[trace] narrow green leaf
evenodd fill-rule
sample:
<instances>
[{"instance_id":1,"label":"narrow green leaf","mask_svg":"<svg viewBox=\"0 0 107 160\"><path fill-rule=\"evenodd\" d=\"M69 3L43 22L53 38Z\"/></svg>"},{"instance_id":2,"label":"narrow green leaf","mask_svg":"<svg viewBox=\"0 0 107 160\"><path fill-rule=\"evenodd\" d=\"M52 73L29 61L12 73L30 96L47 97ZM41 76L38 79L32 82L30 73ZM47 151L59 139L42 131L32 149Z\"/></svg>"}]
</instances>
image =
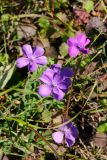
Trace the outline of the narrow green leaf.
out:
<instances>
[{"instance_id":1,"label":"narrow green leaf","mask_svg":"<svg viewBox=\"0 0 107 160\"><path fill-rule=\"evenodd\" d=\"M15 62L12 63L8 65L4 68L2 66L2 71L0 71L0 89L3 89L6 85L12 76L15 68ZM0 66L0 68L1 68L1 67Z\"/></svg>"}]
</instances>

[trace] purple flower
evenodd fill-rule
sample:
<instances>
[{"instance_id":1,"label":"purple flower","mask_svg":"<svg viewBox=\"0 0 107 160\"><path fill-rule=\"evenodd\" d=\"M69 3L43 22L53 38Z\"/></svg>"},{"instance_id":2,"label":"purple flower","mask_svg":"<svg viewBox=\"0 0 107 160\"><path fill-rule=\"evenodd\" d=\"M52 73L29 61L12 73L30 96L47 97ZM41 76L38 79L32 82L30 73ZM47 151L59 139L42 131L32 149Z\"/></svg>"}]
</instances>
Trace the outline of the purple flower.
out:
<instances>
[{"instance_id":1,"label":"purple flower","mask_svg":"<svg viewBox=\"0 0 107 160\"><path fill-rule=\"evenodd\" d=\"M70 147L74 145L75 141L78 136L78 131L76 126L74 126L74 123L70 122L69 123L59 128L58 131L53 133L52 136L53 140L57 143L59 144L65 142L67 145L67 147ZM67 121L66 119L65 122Z\"/></svg>"},{"instance_id":2,"label":"purple flower","mask_svg":"<svg viewBox=\"0 0 107 160\"><path fill-rule=\"evenodd\" d=\"M26 44L24 45L23 45L22 49L23 53L23 57L21 57L16 60L16 64L18 68L22 68L26 66L28 66L28 70L31 72L35 71L36 69L37 71L38 65L45 65L47 63L47 59L44 55L43 57L44 51L44 49L42 47L38 46L32 50L32 49L31 45Z\"/></svg>"},{"instance_id":3,"label":"purple flower","mask_svg":"<svg viewBox=\"0 0 107 160\"><path fill-rule=\"evenodd\" d=\"M70 56L73 58L75 58L79 53L80 52L85 53L83 54L87 54L89 51L89 49L85 48L90 42L90 40L86 37L87 36L82 33L81 33L79 34L75 37L70 37L67 41L67 43L69 47L68 51Z\"/></svg>"},{"instance_id":4,"label":"purple flower","mask_svg":"<svg viewBox=\"0 0 107 160\"><path fill-rule=\"evenodd\" d=\"M67 91L69 86L70 86L71 82L70 77L73 76L73 71L69 68L67 68L61 69L61 65L57 64L53 65L49 68L45 70L40 79L43 83L46 83L39 86L39 90L38 91L41 96L46 97L50 95L51 93L52 95L56 100L60 100L63 99L64 95Z\"/></svg>"}]
</instances>

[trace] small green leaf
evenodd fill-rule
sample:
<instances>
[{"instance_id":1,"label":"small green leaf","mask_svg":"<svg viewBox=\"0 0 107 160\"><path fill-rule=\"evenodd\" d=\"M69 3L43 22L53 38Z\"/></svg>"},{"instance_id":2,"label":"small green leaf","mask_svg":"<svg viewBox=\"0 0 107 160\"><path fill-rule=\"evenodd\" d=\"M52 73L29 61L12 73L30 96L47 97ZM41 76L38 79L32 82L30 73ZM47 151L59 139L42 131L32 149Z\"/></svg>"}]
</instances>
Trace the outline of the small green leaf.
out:
<instances>
[{"instance_id":1,"label":"small green leaf","mask_svg":"<svg viewBox=\"0 0 107 160\"><path fill-rule=\"evenodd\" d=\"M1 17L1 19L4 23L4 21L8 21L10 17L10 15L8 14L3 14Z\"/></svg>"},{"instance_id":2,"label":"small green leaf","mask_svg":"<svg viewBox=\"0 0 107 160\"><path fill-rule=\"evenodd\" d=\"M51 25L50 24L48 20L44 18L39 18L38 22L39 26L46 29L47 28Z\"/></svg>"},{"instance_id":3,"label":"small green leaf","mask_svg":"<svg viewBox=\"0 0 107 160\"><path fill-rule=\"evenodd\" d=\"M100 103L102 107L107 107L107 99L105 98L104 98L100 100Z\"/></svg>"},{"instance_id":4,"label":"small green leaf","mask_svg":"<svg viewBox=\"0 0 107 160\"><path fill-rule=\"evenodd\" d=\"M40 105L42 106L38 106L37 109L37 110L40 114L43 110L44 106Z\"/></svg>"},{"instance_id":5,"label":"small green leaf","mask_svg":"<svg viewBox=\"0 0 107 160\"><path fill-rule=\"evenodd\" d=\"M87 64L88 63L84 60L83 59L80 63L80 67L84 68Z\"/></svg>"},{"instance_id":6,"label":"small green leaf","mask_svg":"<svg viewBox=\"0 0 107 160\"><path fill-rule=\"evenodd\" d=\"M59 51L62 56L64 56L68 55L68 47L66 43L62 43L60 47L59 46Z\"/></svg>"},{"instance_id":7,"label":"small green leaf","mask_svg":"<svg viewBox=\"0 0 107 160\"><path fill-rule=\"evenodd\" d=\"M35 132L33 131L31 131L29 135L28 133L28 140L30 143L34 140Z\"/></svg>"},{"instance_id":8,"label":"small green leaf","mask_svg":"<svg viewBox=\"0 0 107 160\"><path fill-rule=\"evenodd\" d=\"M50 122L51 120L52 113L46 109L42 112L42 120L46 122Z\"/></svg>"},{"instance_id":9,"label":"small green leaf","mask_svg":"<svg viewBox=\"0 0 107 160\"><path fill-rule=\"evenodd\" d=\"M67 18L66 14L61 12L57 13L56 15L62 22L66 23L68 19Z\"/></svg>"},{"instance_id":10,"label":"small green leaf","mask_svg":"<svg viewBox=\"0 0 107 160\"><path fill-rule=\"evenodd\" d=\"M107 133L107 121L106 121L102 123L97 127L97 131L103 133Z\"/></svg>"},{"instance_id":11,"label":"small green leaf","mask_svg":"<svg viewBox=\"0 0 107 160\"><path fill-rule=\"evenodd\" d=\"M6 54L0 54L0 65L4 65L8 63L8 54L4 53Z\"/></svg>"},{"instance_id":12,"label":"small green leaf","mask_svg":"<svg viewBox=\"0 0 107 160\"><path fill-rule=\"evenodd\" d=\"M83 8L86 9L87 12L91 12L89 11L93 10L94 6L94 2L90 0L86 1L83 3Z\"/></svg>"}]
</instances>

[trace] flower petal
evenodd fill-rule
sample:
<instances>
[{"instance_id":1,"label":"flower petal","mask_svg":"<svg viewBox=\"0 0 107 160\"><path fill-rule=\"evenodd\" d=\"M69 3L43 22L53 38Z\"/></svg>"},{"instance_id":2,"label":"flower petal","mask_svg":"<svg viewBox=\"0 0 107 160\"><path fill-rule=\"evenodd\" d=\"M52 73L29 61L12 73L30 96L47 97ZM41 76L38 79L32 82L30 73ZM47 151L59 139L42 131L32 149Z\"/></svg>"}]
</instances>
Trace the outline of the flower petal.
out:
<instances>
[{"instance_id":1,"label":"flower petal","mask_svg":"<svg viewBox=\"0 0 107 160\"><path fill-rule=\"evenodd\" d=\"M68 46L77 45L77 43L78 43L76 38L74 37L70 37L67 41Z\"/></svg>"},{"instance_id":2,"label":"flower petal","mask_svg":"<svg viewBox=\"0 0 107 160\"><path fill-rule=\"evenodd\" d=\"M35 62L30 62L30 64L28 66L28 70L31 72L33 72L37 70L38 66Z\"/></svg>"},{"instance_id":3,"label":"flower petal","mask_svg":"<svg viewBox=\"0 0 107 160\"><path fill-rule=\"evenodd\" d=\"M65 125L71 130L73 126L74 123L72 122L70 122ZM66 119L63 121L66 122L68 120Z\"/></svg>"},{"instance_id":4,"label":"flower petal","mask_svg":"<svg viewBox=\"0 0 107 160\"><path fill-rule=\"evenodd\" d=\"M62 66L60 65L62 64L53 64L53 66L52 64L50 68L55 72L56 72L60 71Z\"/></svg>"},{"instance_id":5,"label":"flower petal","mask_svg":"<svg viewBox=\"0 0 107 160\"><path fill-rule=\"evenodd\" d=\"M66 126L63 130L67 133L68 132L66 131L71 132L72 136L75 138L79 137L78 136L78 130L76 126L75 127L73 122L70 122L65 125ZM64 119L64 122L67 122L67 119Z\"/></svg>"},{"instance_id":6,"label":"flower petal","mask_svg":"<svg viewBox=\"0 0 107 160\"><path fill-rule=\"evenodd\" d=\"M72 69L67 67L65 68L61 71L61 75L65 77L72 77L74 73Z\"/></svg>"},{"instance_id":7,"label":"flower petal","mask_svg":"<svg viewBox=\"0 0 107 160\"><path fill-rule=\"evenodd\" d=\"M76 126L72 126L71 131L74 138L77 138L78 136L78 130Z\"/></svg>"},{"instance_id":8,"label":"flower petal","mask_svg":"<svg viewBox=\"0 0 107 160\"><path fill-rule=\"evenodd\" d=\"M90 40L88 38L85 43L85 47L86 46L90 43Z\"/></svg>"},{"instance_id":9,"label":"flower petal","mask_svg":"<svg viewBox=\"0 0 107 160\"><path fill-rule=\"evenodd\" d=\"M55 131L52 135L53 140L57 143L58 143L58 144L63 142L64 133L60 131L56 132Z\"/></svg>"},{"instance_id":10,"label":"flower petal","mask_svg":"<svg viewBox=\"0 0 107 160\"><path fill-rule=\"evenodd\" d=\"M52 84L52 80L50 79L49 78L47 75L43 74L40 78L40 80L46 84L51 85Z\"/></svg>"},{"instance_id":11,"label":"flower petal","mask_svg":"<svg viewBox=\"0 0 107 160\"><path fill-rule=\"evenodd\" d=\"M58 88L56 87L54 87L52 91L52 93L53 97L57 100L59 100L63 99L64 95L64 92Z\"/></svg>"},{"instance_id":12,"label":"flower petal","mask_svg":"<svg viewBox=\"0 0 107 160\"><path fill-rule=\"evenodd\" d=\"M78 42L81 46L85 46L86 40L87 39L86 35L85 35L82 33L78 34L76 37Z\"/></svg>"},{"instance_id":13,"label":"flower petal","mask_svg":"<svg viewBox=\"0 0 107 160\"><path fill-rule=\"evenodd\" d=\"M24 57L21 57L16 60L16 64L18 68L22 68L28 65L29 63L29 59Z\"/></svg>"},{"instance_id":14,"label":"flower petal","mask_svg":"<svg viewBox=\"0 0 107 160\"><path fill-rule=\"evenodd\" d=\"M54 76L54 71L51 69L46 69L46 72L45 70L40 78L41 81L47 84L52 84L53 74Z\"/></svg>"},{"instance_id":15,"label":"flower petal","mask_svg":"<svg viewBox=\"0 0 107 160\"><path fill-rule=\"evenodd\" d=\"M41 57L44 53L44 49L42 47L38 46L36 47L35 47L33 51L33 55L36 57Z\"/></svg>"},{"instance_id":16,"label":"flower petal","mask_svg":"<svg viewBox=\"0 0 107 160\"><path fill-rule=\"evenodd\" d=\"M65 131L64 130L65 136L65 140L68 147L71 147L75 142L75 137L73 136L71 130L70 132L70 128L67 127Z\"/></svg>"},{"instance_id":17,"label":"flower petal","mask_svg":"<svg viewBox=\"0 0 107 160\"><path fill-rule=\"evenodd\" d=\"M54 84L59 84L59 83L62 79L61 75L60 74L60 70L59 72L54 74L53 79Z\"/></svg>"},{"instance_id":18,"label":"flower petal","mask_svg":"<svg viewBox=\"0 0 107 160\"><path fill-rule=\"evenodd\" d=\"M71 80L68 78L66 78L63 82L59 83L58 86L63 92L67 92L68 88L71 84Z\"/></svg>"},{"instance_id":19,"label":"flower petal","mask_svg":"<svg viewBox=\"0 0 107 160\"><path fill-rule=\"evenodd\" d=\"M64 127L60 129L63 130L65 133L66 131L66 135L68 133L69 135L69 133L75 138L79 137L78 136L78 130L76 126L75 127L73 122L70 122L65 125L61 127ZM64 118L64 122L67 122L69 120L65 119Z\"/></svg>"},{"instance_id":20,"label":"flower petal","mask_svg":"<svg viewBox=\"0 0 107 160\"><path fill-rule=\"evenodd\" d=\"M32 57L32 53L33 53L31 45L25 44L24 46L23 44L22 50L23 52L26 57L31 58Z\"/></svg>"},{"instance_id":21,"label":"flower petal","mask_svg":"<svg viewBox=\"0 0 107 160\"><path fill-rule=\"evenodd\" d=\"M38 92L41 96L46 97L50 95L52 90L52 88L50 86L46 85L40 85L38 91Z\"/></svg>"},{"instance_id":22,"label":"flower petal","mask_svg":"<svg viewBox=\"0 0 107 160\"><path fill-rule=\"evenodd\" d=\"M69 147L73 146L75 142L75 139L72 135L68 135L65 139L65 141L68 147Z\"/></svg>"},{"instance_id":23,"label":"flower petal","mask_svg":"<svg viewBox=\"0 0 107 160\"><path fill-rule=\"evenodd\" d=\"M77 36L78 45L82 46L81 47L81 48L87 46L90 42L90 41L86 36L86 35L82 33L78 35Z\"/></svg>"},{"instance_id":24,"label":"flower petal","mask_svg":"<svg viewBox=\"0 0 107 160\"><path fill-rule=\"evenodd\" d=\"M79 50L81 51L81 52L85 54L87 54L89 51L89 49L84 48Z\"/></svg>"},{"instance_id":25,"label":"flower petal","mask_svg":"<svg viewBox=\"0 0 107 160\"><path fill-rule=\"evenodd\" d=\"M41 56L41 57L36 58L36 63L42 65L46 65L47 63L47 58L45 56Z\"/></svg>"},{"instance_id":26,"label":"flower petal","mask_svg":"<svg viewBox=\"0 0 107 160\"><path fill-rule=\"evenodd\" d=\"M79 49L77 47L73 46L71 46L68 50L70 56L73 58L77 57L79 53Z\"/></svg>"}]
</instances>

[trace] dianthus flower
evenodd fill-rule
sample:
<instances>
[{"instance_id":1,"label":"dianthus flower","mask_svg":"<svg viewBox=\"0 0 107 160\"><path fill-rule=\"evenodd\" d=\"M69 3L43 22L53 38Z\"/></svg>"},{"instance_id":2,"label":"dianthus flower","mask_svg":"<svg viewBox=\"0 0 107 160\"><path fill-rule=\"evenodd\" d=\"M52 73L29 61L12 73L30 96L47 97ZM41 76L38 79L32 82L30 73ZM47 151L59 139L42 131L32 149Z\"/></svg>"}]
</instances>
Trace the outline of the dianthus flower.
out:
<instances>
[{"instance_id":1,"label":"dianthus flower","mask_svg":"<svg viewBox=\"0 0 107 160\"><path fill-rule=\"evenodd\" d=\"M69 68L65 67L67 68L61 69L61 65L57 64L53 65L49 68L44 71L40 79L43 83L46 83L39 86L39 90L38 91L41 96L46 97L50 95L51 93L52 95L56 100L60 100L63 99L64 95L67 91L69 86L70 86L71 82L70 77L73 76L73 71Z\"/></svg>"},{"instance_id":2,"label":"dianthus flower","mask_svg":"<svg viewBox=\"0 0 107 160\"><path fill-rule=\"evenodd\" d=\"M32 49L31 45L26 44L24 45L23 45L22 49L23 53L23 57L21 57L16 60L16 64L18 68L22 68L26 66L28 66L28 70L31 72L35 71L36 69L37 71L38 65L45 65L47 63L47 59L44 55L43 57L44 51L44 49L42 47L38 46L33 49Z\"/></svg>"},{"instance_id":3,"label":"dianthus flower","mask_svg":"<svg viewBox=\"0 0 107 160\"><path fill-rule=\"evenodd\" d=\"M67 41L68 47L69 45L68 51L69 55L73 58L76 58L74 57L78 56L79 52L81 52L85 54L87 54L89 51L90 50L85 47L90 43L90 40L86 37L87 36L82 33L81 33L79 34L75 37L70 37Z\"/></svg>"},{"instance_id":4,"label":"dianthus flower","mask_svg":"<svg viewBox=\"0 0 107 160\"><path fill-rule=\"evenodd\" d=\"M69 122L69 123L59 128L58 127L58 131L54 132L52 135L53 140L57 143L60 144L66 143L67 147L70 147L74 145L75 141L78 136L78 131L76 125L75 127L73 122ZM65 122L67 121L66 119Z\"/></svg>"}]
</instances>

